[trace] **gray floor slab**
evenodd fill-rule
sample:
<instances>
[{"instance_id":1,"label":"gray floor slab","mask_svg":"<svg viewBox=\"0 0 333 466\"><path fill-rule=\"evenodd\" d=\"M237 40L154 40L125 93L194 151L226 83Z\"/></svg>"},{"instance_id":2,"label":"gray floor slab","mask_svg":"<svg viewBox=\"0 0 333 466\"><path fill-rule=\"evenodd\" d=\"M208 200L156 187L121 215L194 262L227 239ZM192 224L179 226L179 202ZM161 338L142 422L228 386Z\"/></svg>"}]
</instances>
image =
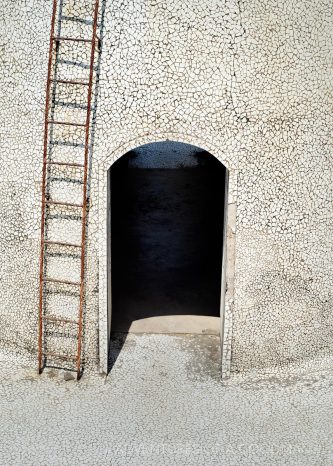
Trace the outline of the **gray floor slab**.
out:
<instances>
[{"instance_id":1,"label":"gray floor slab","mask_svg":"<svg viewBox=\"0 0 333 466\"><path fill-rule=\"evenodd\" d=\"M115 336L111 358L113 365L109 378L87 373L79 383L69 379L67 374L48 369L39 377L26 361L26 367L17 367L17 361L7 355L0 356L0 414L0 465L228 465L333 465L333 372L330 368L330 361L312 361L302 367L274 370L261 374L236 375L225 385L221 385L219 369L219 339L210 335L173 336L169 335L129 335L125 341Z\"/></svg>"}]
</instances>

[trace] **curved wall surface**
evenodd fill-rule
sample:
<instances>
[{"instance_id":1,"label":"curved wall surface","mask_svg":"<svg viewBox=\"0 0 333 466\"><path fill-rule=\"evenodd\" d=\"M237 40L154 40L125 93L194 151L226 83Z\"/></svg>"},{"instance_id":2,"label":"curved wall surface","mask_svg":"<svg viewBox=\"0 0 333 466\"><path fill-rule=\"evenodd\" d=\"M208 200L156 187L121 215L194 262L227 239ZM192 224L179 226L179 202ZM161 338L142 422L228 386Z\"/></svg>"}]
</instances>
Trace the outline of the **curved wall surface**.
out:
<instances>
[{"instance_id":1,"label":"curved wall surface","mask_svg":"<svg viewBox=\"0 0 333 466\"><path fill-rule=\"evenodd\" d=\"M278 1L158 0L106 0L105 4L101 61L94 125L94 146L91 163L88 237L85 353L87 361L96 364L99 359L99 330L104 317L100 315L101 289L100 272L101 206L106 206L106 172L113 162L126 152L146 143L173 140L197 146L217 157L229 170L229 211L235 218L227 233L235 243L234 256L228 258L234 265L234 276L227 278L227 348L224 357L229 371L238 371L282 365L315 357L328 357L333 351L332 172L332 9L330 0L282 0ZM39 247L43 128L48 47L52 1L39 0L30 2L3 0L0 7L1 46L0 107L0 253L0 324L1 346L35 358L37 342ZM61 260L52 266L66 268L66 262ZM62 231L65 238L71 228L67 225Z\"/></svg>"}]
</instances>

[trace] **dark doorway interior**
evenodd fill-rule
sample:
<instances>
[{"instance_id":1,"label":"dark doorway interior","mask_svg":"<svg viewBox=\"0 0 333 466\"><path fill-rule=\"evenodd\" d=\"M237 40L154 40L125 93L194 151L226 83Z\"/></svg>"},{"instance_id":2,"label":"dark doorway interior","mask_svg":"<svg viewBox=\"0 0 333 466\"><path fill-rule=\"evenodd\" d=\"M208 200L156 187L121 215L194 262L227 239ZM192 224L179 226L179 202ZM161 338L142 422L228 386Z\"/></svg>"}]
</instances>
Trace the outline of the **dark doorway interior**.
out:
<instances>
[{"instance_id":1,"label":"dark doorway interior","mask_svg":"<svg viewBox=\"0 0 333 466\"><path fill-rule=\"evenodd\" d=\"M127 332L133 321L159 316L178 316L182 315L219 317L221 282L225 179L225 168L215 157L195 147L175 142L161 142L141 147L124 155L110 168L111 208L111 247L112 331Z\"/></svg>"}]
</instances>

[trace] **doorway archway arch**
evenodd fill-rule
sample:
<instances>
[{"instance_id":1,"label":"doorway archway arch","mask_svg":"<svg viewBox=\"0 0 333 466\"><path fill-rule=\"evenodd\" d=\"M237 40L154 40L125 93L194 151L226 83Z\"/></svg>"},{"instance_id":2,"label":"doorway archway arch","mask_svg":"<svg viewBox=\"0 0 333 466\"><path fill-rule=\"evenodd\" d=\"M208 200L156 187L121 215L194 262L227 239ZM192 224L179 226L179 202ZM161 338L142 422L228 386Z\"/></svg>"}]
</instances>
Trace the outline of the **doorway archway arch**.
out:
<instances>
[{"instance_id":1,"label":"doorway archway arch","mask_svg":"<svg viewBox=\"0 0 333 466\"><path fill-rule=\"evenodd\" d=\"M99 277L98 281L99 289L99 366L102 373L108 373L108 359L111 324L111 291L108 276L111 270L111 254L109 238L109 222L111 205L109 179L108 172L113 163L128 152L146 144L170 141L193 145L211 154L223 164L226 169L225 200L223 207L224 211L224 221L223 248L221 292L220 314L221 318L221 352L222 378L229 377L230 372L234 289L235 230L236 210L236 204L229 187L232 186L235 192L237 178L235 172L229 166L225 153L208 142L200 140L195 136L172 133L164 134L156 134L150 133L135 138L109 151L107 156L98 161L98 245Z\"/></svg>"}]
</instances>

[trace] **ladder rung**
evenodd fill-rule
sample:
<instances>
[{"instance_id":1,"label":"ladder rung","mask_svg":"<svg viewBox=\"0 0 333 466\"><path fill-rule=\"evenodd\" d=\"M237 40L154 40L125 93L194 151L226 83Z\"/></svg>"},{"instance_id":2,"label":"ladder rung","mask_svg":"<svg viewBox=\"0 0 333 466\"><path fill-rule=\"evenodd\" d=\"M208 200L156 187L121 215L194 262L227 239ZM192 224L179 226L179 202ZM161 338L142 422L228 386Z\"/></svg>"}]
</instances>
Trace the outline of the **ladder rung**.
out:
<instances>
[{"instance_id":1,"label":"ladder rung","mask_svg":"<svg viewBox=\"0 0 333 466\"><path fill-rule=\"evenodd\" d=\"M45 200L46 204L56 205L60 205L72 207L83 208L83 204L79 204L71 203L57 201Z\"/></svg>"},{"instance_id":2,"label":"ladder rung","mask_svg":"<svg viewBox=\"0 0 333 466\"><path fill-rule=\"evenodd\" d=\"M42 353L47 357L51 357L59 359L70 360L75 360L78 358L71 356L58 354L56 353Z\"/></svg>"},{"instance_id":3,"label":"ladder rung","mask_svg":"<svg viewBox=\"0 0 333 466\"><path fill-rule=\"evenodd\" d=\"M54 241L45 240L44 243L48 245L57 245L62 246L73 247L82 248L82 245L78 244L62 242Z\"/></svg>"},{"instance_id":4,"label":"ladder rung","mask_svg":"<svg viewBox=\"0 0 333 466\"><path fill-rule=\"evenodd\" d=\"M62 280L50 278L44 278L43 281L46 282L56 283L72 285L79 286L82 284L78 282L74 282L66 280Z\"/></svg>"},{"instance_id":5,"label":"ladder rung","mask_svg":"<svg viewBox=\"0 0 333 466\"><path fill-rule=\"evenodd\" d=\"M76 321L69 319L61 318L53 316L45 316L43 317L46 321L47 320L57 323L65 323L78 325L80 324Z\"/></svg>"},{"instance_id":6,"label":"ladder rung","mask_svg":"<svg viewBox=\"0 0 333 466\"><path fill-rule=\"evenodd\" d=\"M53 40L57 42L64 41L77 42L90 43L94 42L90 39L77 38L65 37L53 37Z\"/></svg>"},{"instance_id":7,"label":"ladder rung","mask_svg":"<svg viewBox=\"0 0 333 466\"><path fill-rule=\"evenodd\" d=\"M50 165L66 166L75 167L83 168L86 166L83 164L72 163L58 162L46 162Z\"/></svg>"},{"instance_id":8,"label":"ladder rung","mask_svg":"<svg viewBox=\"0 0 333 466\"><path fill-rule=\"evenodd\" d=\"M48 124L55 124L67 126L72 126L85 127L88 125L80 123L68 122L58 121L50 120L49 119Z\"/></svg>"},{"instance_id":9,"label":"ladder rung","mask_svg":"<svg viewBox=\"0 0 333 466\"><path fill-rule=\"evenodd\" d=\"M83 81L68 80L60 79L51 79L52 83L53 82L64 84L79 85L89 86L89 82Z\"/></svg>"}]
</instances>

